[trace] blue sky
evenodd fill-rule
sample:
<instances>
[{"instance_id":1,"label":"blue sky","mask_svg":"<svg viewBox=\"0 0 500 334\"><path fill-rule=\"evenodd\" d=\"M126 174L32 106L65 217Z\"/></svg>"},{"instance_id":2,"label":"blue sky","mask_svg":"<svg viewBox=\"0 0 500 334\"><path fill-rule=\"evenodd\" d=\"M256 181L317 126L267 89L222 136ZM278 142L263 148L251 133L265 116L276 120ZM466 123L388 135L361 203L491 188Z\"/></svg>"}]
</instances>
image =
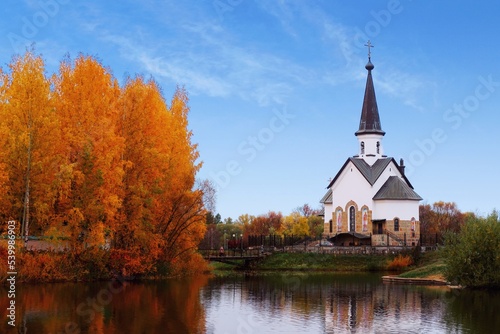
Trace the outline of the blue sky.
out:
<instances>
[{"instance_id":1,"label":"blue sky","mask_svg":"<svg viewBox=\"0 0 500 334\"><path fill-rule=\"evenodd\" d=\"M272 210L287 214L304 203L317 207L328 183L349 156L357 154L357 141L354 133L358 127L366 77L367 50L363 46L369 38L374 46L372 50L373 74L384 137L383 145L386 155L405 159L409 179L427 204L442 200L456 202L461 210L485 214L498 207L500 188L499 166L500 82L498 23L499 2L415 1L406 0L372 1L279 1L261 0L147 1L6 0L0 25L0 61L4 68L14 53L23 52L26 44L34 43L46 61L48 73L56 72L60 61L67 53L74 58L80 53L97 56L121 83L127 76L139 73L157 79L168 101L178 85L184 85L190 94L190 125L204 165L197 177L212 179L218 186L217 211L225 218L247 213L256 215Z\"/></svg>"}]
</instances>

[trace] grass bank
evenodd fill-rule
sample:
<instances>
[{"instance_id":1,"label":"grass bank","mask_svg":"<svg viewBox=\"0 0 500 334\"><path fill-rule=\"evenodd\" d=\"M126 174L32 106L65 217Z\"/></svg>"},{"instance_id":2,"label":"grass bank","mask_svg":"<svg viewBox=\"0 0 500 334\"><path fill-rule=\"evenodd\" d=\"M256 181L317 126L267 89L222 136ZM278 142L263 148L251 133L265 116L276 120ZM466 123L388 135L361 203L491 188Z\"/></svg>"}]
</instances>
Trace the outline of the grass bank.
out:
<instances>
[{"instance_id":1,"label":"grass bank","mask_svg":"<svg viewBox=\"0 0 500 334\"><path fill-rule=\"evenodd\" d=\"M383 271L387 270L388 263L395 257L391 255L340 255L313 253L275 253L254 263L250 268L245 268L252 271L321 271L352 272ZM244 269L243 262L235 264L216 263L215 261L211 264L215 271L215 275L227 275L224 272L233 270Z\"/></svg>"},{"instance_id":2,"label":"grass bank","mask_svg":"<svg viewBox=\"0 0 500 334\"><path fill-rule=\"evenodd\" d=\"M236 261L232 264L214 262L210 264L213 269L213 273L217 276L227 276L237 274L242 270L249 270L255 272L284 271L350 272L382 272L389 271L389 266L394 259L396 255L340 255L313 253L275 253L255 263L250 267L245 269L243 261ZM404 278L422 278L429 279L444 280L443 272L445 265L440 251L421 253L418 265L414 265L392 274Z\"/></svg>"},{"instance_id":3,"label":"grass bank","mask_svg":"<svg viewBox=\"0 0 500 334\"><path fill-rule=\"evenodd\" d=\"M397 277L406 278L421 278L430 279L445 280L443 273L446 265L445 264L442 255L440 251L435 251L422 254L421 259L419 265L415 267L408 271L402 273Z\"/></svg>"}]
</instances>

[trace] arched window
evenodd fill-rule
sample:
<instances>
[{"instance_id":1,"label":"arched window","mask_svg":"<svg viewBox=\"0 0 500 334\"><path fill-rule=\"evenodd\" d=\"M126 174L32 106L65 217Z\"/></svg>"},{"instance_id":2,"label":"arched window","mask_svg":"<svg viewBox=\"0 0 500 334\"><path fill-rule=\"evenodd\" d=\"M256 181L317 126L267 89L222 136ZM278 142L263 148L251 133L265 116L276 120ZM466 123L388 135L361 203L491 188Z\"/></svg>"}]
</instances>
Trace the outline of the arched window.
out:
<instances>
[{"instance_id":1,"label":"arched window","mask_svg":"<svg viewBox=\"0 0 500 334\"><path fill-rule=\"evenodd\" d=\"M349 209L349 231L355 231L355 227L356 219L355 214L356 214L354 206L351 206Z\"/></svg>"},{"instance_id":2,"label":"arched window","mask_svg":"<svg viewBox=\"0 0 500 334\"><path fill-rule=\"evenodd\" d=\"M333 222L331 219L329 222L329 233L332 233L333 231Z\"/></svg>"},{"instance_id":3,"label":"arched window","mask_svg":"<svg viewBox=\"0 0 500 334\"><path fill-rule=\"evenodd\" d=\"M377 154L380 154L380 142L378 141L377 140L376 147Z\"/></svg>"},{"instance_id":4,"label":"arched window","mask_svg":"<svg viewBox=\"0 0 500 334\"><path fill-rule=\"evenodd\" d=\"M399 231L399 218L394 218L394 231L397 232Z\"/></svg>"},{"instance_id":5,"label":"arched window","mask_svg":"<svg viewBox=\"0 0 500 334\"><path fill-rule=\"evenodd\" d=\"M361 142L361 154L363 155L365 152L365 146L364 142Z\"/></svg>"}]
</instances>

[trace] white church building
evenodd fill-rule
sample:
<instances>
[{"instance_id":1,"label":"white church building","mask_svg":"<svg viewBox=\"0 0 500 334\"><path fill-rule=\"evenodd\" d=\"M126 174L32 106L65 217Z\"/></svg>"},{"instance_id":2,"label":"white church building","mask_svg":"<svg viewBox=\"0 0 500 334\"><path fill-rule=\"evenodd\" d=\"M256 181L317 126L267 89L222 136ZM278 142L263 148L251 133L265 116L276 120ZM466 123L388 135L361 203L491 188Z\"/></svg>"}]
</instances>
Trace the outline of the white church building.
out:
<instances>
[{"instance_id":1,"label":"white church building","mask_svg":"<svg viewBox=\"0 0 500 334\"><path fill-rule=\"evenodd\" d=\"M394 158L384 155L382 140L386 132L382 130L372 77L373 66L369 52L368 62L365 67L368 72L359 128L355 133L358 143L358 154L348 158L338 172L327 186L327 191L321 201L324 206L324 236L339 246L371 245L376 246L413 246L417 245L420 237L419 203L422 199L414 190L412 185L405 175L405 168L402 158L399 164Z\"/></svg>"}]
</instances>

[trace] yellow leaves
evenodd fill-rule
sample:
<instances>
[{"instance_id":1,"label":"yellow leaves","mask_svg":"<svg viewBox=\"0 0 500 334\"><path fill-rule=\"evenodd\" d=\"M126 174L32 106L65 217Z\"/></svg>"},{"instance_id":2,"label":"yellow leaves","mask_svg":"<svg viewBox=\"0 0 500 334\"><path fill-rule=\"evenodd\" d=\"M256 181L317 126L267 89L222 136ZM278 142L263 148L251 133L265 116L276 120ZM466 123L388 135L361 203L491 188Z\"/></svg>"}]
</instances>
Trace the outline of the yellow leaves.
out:
<instances>
[{"instance_id":1,"label":"yellow leaves","mask_svg":"<svg viewBox=\"0 0 500 334\"><path fill-rule=\"evenodd\" d=\"M308 221L307 217L302 216L297 212L293 212L288 216L284 217L281 230L283 234L288 235L297 235L306 236L310 234Z\"/></svg>"},{"instance_id":2,"label":"yellow leaves","mask_svg":"<svg viewBox=\"0 0 500 334\"><path fill-rule=\"evenodd\" d=\"M128 251L117 255L126 263L133 263L139 268L150 268L153 262L143 266L139 264L149 256L151 261L158 259L185 259L203 236L205 230L202 192L193 190L196 173L200 167L196 145L191 143L191 133L188 128L189 100L185 89L177 89L168 107L156 82L138 77L131 79L121 88L109 70L92 57L81 55L74 60L68 58L61 62L58 73L49 79L45 76L43 58L28 51L24 56L15 58L9 66L10 73L0 73L0 190L9 189L10 198L0 194L0 208L17 217L22 210L27 180L31 186L32 220L45 232L55 236L58 228L62 228L71 238L73 248L88 246L101 246L108 235L113 238L115 247Z\"/></svg>"}]
</instances>

